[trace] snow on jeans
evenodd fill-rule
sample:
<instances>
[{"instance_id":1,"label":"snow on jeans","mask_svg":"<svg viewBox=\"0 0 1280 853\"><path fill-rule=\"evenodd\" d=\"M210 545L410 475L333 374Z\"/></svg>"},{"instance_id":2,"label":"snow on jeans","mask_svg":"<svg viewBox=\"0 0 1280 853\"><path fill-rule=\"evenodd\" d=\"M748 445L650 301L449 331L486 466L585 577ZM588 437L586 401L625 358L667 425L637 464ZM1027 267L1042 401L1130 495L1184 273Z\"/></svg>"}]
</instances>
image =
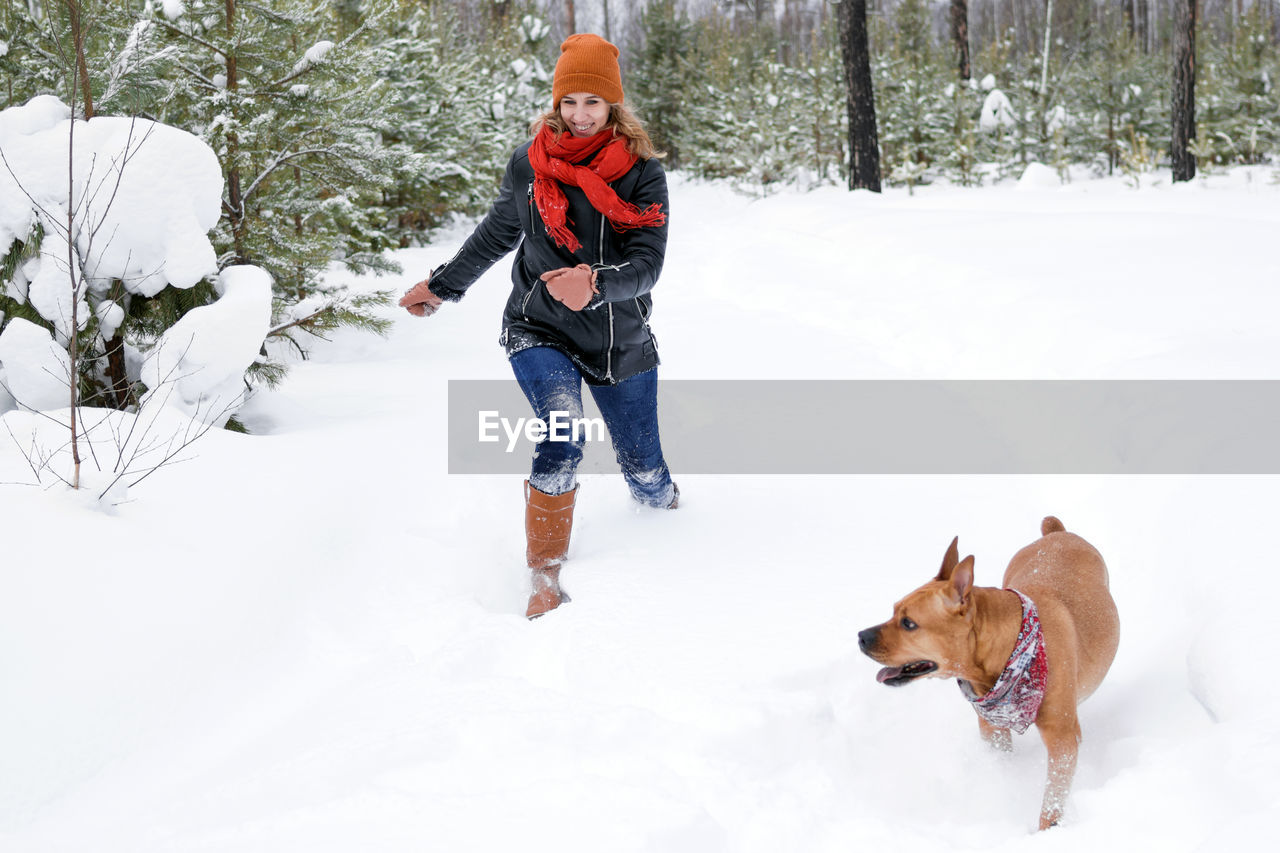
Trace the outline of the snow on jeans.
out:
<instances>
[{"instance_id":1,"label":"snow on jeans","mask_svg":"<svg viewBox=\"0 0 1280 853\"><path fill-rule=\"evenodd\" d=\"M610 386L587 385L603 417L620 467L633 497L640 503L660 508L668 506L674 497L674 486L661 450L657 418L657 370L651 369ZM515 376L538 418L549 423L553 412L559 412L561 419L584 417L581 391L583 380L577 368L567 356L553 347L537 346L514 353L510 359ZM577 467L582 458L585 436L578 435L576 440L552 440L548 437L536 444L529 484L549 495L563 494L575 486Z\"/></svg>"}]
</instances>

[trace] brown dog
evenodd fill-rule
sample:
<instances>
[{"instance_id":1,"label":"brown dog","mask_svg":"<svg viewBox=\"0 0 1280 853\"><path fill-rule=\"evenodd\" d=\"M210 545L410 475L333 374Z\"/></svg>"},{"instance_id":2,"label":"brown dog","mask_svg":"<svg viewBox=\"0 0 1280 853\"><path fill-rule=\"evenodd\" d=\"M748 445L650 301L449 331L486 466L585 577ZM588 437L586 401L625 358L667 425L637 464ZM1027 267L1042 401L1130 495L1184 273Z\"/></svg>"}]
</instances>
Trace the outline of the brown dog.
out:
<instances>
[{"instance_id":1,"label":"brown dog","mask_svg":"<svg viewBox=\"0 0 1280 853\"><path fill-rule=\"evenodd\" d=\"M878 673L879 682L898 686L923 676L958 678L963 693L974 705L983 738L998 749L1012 749L1010 729L1022 732L1034 721L1048 752L1048 774L1039 824L1041 830L1055 825L1061 816L1076 767L1081 734L1076 707L1098 687L1115 657L1119 636L1118 613L1108 587L1108 571L1100 554L1082 538L1066 531L1059 519L1049 516L1041 524L1042 537L1014 554L1005 573L1002 589L973 586L973 556L958 560L958 539L951 542L937 577L896 603L892 620L858 633L861 651L886 667Z\"/></svg>"}]
</instances>

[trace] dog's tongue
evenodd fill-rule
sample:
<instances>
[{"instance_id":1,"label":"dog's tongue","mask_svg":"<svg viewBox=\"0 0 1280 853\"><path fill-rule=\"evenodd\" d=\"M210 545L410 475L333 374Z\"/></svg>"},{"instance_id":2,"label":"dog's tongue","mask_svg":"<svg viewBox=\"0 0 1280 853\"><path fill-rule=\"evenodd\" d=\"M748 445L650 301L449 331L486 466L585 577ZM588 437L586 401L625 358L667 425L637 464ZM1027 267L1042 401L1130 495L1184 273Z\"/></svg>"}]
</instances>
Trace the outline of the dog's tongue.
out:
<instances>
[{"instance_id":1,"label":"dog's tongue","mask_svg":"<svg viewBox=\"0 0 1280 853\"><path fill-rule=\"evenodd\" d=\"M902 674L903 667L885 667L880 670L877 675L877 680L879 683L883 683L890 679Z\"/></svg>"}]
</instances>

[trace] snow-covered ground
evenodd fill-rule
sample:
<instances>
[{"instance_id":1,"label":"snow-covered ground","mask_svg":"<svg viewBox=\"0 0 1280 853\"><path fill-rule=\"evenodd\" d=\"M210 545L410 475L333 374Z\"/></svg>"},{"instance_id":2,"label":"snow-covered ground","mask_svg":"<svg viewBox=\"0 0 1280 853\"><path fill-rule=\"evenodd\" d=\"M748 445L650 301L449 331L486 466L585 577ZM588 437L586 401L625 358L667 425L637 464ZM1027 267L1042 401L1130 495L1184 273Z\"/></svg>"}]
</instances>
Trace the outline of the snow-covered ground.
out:
<instances>
[{"instance_id":1,"label":"snow-covered ground","mask_svg":"<svg viewBox=\"0 0 1280 853\"><path fill-rule=\"evenodd\" d=\"M508 377L496 336L510 268L502 262L464 300L423 321L400 312L389 340L343 333L243 413L253 435L212 432L192 447L193 460L154 474L114 507L27 485L26 459L0 433L0 849L7 851L681 851L1220 850L1264 847L1280 815L1280 692L1270 671L1277 604L1260 594L1274 587L1276 478L1023 476L777 477L681 476L681 508L673 513L636 510L617 475L585 477L564 583L575 601L536 623L526 622L520 478L448 476L445 440L447 379ZM1265 169L1132 190L1121 180L852 194L835 189L749 201L714 185L673 182L671 247L654 314L666 379L1277 378L1280 191ZM1035 834L1045 755L1034 733L1017 739L1012 757L989 753L955 684L937 680L889 690L856 648L856 631L886 618L894 600L932 575L952 535L977 559L979 583L996 584L1011 553L1034 538L1046 513L1093 542L1107 558L1124 631L1110 677L1081 711L1085 743L1064 825ZM455 250L463 231L400 255L406 274L365 284L403 289ZM807 423L802 411L779 421L778 444L832 440L829 425ZM15 411L5 421L25 441L38 419Z\"/></svg>"}]
</instances>

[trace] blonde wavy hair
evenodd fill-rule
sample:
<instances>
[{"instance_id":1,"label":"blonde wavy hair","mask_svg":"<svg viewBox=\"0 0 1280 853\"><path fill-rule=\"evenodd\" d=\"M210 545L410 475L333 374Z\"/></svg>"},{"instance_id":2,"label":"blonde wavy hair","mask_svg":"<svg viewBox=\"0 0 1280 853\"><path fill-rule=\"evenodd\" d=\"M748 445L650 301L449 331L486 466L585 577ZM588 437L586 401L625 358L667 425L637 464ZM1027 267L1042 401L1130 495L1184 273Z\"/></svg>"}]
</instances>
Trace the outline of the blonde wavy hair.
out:
<instances>
[{"instance_id":1,"label":"blonde wavy hair","mask_svg":"<svg viewBox=\"0 0 1280 853\"><path fill-rule=\"evenodd\" d=\"M609 118L601 132L609 131L616 137L620 136L627 140L627 149L633 154L644 159L665 157L665 153L657 150L647 132L642 120L625 104L610 104L610 113ZM536 117L530 125L530 135L537 135L544 126L549 127L558 136L569 132L568 124L562 119L558 104L553 109Z\"/></svg>"}]
</instances>

